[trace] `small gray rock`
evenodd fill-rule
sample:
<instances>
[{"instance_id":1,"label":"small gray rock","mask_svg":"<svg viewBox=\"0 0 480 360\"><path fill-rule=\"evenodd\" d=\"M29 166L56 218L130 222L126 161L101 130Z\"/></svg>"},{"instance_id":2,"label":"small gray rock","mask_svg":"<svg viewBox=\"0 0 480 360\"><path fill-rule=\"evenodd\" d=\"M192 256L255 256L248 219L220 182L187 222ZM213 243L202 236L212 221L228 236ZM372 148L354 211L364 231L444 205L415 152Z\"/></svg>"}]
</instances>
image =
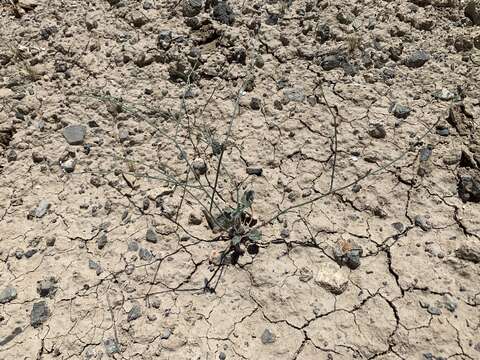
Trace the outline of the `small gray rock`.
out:
<instances>
[{"instance_id":1,"label":"small gray rock","mask_svg":"<svg viewBox=\"0 0 480 360\"><path fill-rule=\"evenodd\" d=\"M136 304L132 306L132 307L128 313L127 317L127 321L131 322L141 317L142 313L140 305Z\"/></svg>"},{"instance_id":2,"label":"small gray rock","mask_svg":"<svg viewBox=\"0 0 480 360\"><path fill-rule=\"evenodd\" d=\"M220 352L219 355L219 360L225 360L226 358L226 354L224 352Z\"/></svg>"},{"instance_id":3,"label":"small gray rock","mask_svg":"<svg viewBox=\"0 0 480 360\"><path fill-rule=\"evenodd\" d=\"M442 313L440 309L434 306L430 305L427 309L427 312L431 314L431 315L435 315L437 316L442 314L440 313Z\"/></svg>"},{"instance_id":4,"label":"small gray rock","mask_svg":"<svg viewBox=\"0 0 480 360\"><path fill-rule=\"evenodd\" d=\"M170 329L165 329L161 335L161 339L165 340L169 338L170 337L172 333Z\"/></svg>"},{"instance_id":5,"label":"small gray rock","mask_svg":"<svg viewBox=\"0 0 480 360\"><path fill-rule=\"evenodd\" d=\"M104 344L105 350L108 356L112 356L113 354L121 352L120 351L120 349L118 345L114 339L108 339L104 341Z\"/></svg>"},{"instance_id":6,"label":"small gray rock","mask_svg":"<svg viewBox=\"0 0 480 360\"><path fill-rule=\"evenodd\" d=\"M411 55L407 58L405 60L405 64L407 67L414 68L419 68L425 64L430 58L430 56L426 51L422 50L418 50Z\"/></svg>"},{"instance_id":7,"label":"small gray rock","mask_svg":"<svg viewBox=\"0 0 480 360\"><path fill-rule=\"evenodd\" d=\"M0 304L5 304L13 300L17 297L17 292L15 288L13 287L7 287L0 292Z\"/></svg>"},{"instance_id":8,"label":"small gray rock","mask_svg":"<svg viewBox=\"0 0 480 360\"><path fill-rule=\"evenodd\" d=\"M142 247L142 248L139 249L139 255L140 259L144 260L145 261L150 261L153 257L152 253L149 250Z\"/></svg>"},{"instance_id":9,"label":"small gray rock","mask_svg":"<svg viewBox=\"0 0 480 360\"><path fill-rule=\"evenodd\" d=\"M271 332L269 329L265 329L261 336L261 340L263 344L271 344L275 342L275 337Z\"/></svg>"},{"instance_id":10,"label":"small gray rock","mask_svg":"<svg viewBox=\"0 0 480 360\"><path fill-rule=\"evenodd\" d=\"M64 171L68 173L72 173L74 171L76 164L76 160L74 159L69 159L62 163L62 167Z\"/></svg>"},{"instance_id":11,"label":"small gray rock","mask_svg":"<svg viewBox=\"0 0 480 360\"><path fill-rule=\"evenodd\" d=\"M252 175L261 176L263 172L263 169L260 167L247 167L246 171L248 175Z\"/></svg>"},{"instance_id":12,"label":"small gray rock","mask_svg":"<svg viewBox=\"0 0 480 360\"><path fill-rule=\"evenodd\" d=\"M410 115L411 111L411 110L409 107L396 103L391 107L390 111L394 114L393 115L396 117L400 119L405 119Z\"/></svg>"},{"instance_id":13,"label":"small gray rock","mask_svg":"<svg viewBox=\"0 0 480 360\"><path fill-rule=\"evenodd\" d=\"M127 250L130 251L134 252L138 251L139 247L139 245L137 241L133 240L129 242L127 246Z\"/></svg>"},{"instance_id":14,"label":"small gray rock","mask_svg":"<svg viewBox=\"0 0 480 360\"><path fill-rule=\"evenodd\" d=\"M53 276L46 279L39 281L37 285L37 293L42 297L48 297L52 298L55 294L57 290L57 279Z\"/></svg>"},{"instance_id":15,"label":"small gray rock","mask_svg":"<svg viewBox=\"0 0 480 360\"><path fill-rule=\"evenodd\" d=\"M45 301L41 301L34 304L31 312L30 319L30 323L32 327L36 328L42 325L48 318L50 314L48 307Z\"/></svg>"},{"instance_id":16,"label":"small gray rock","mask_svg":"<svg viewBox=\"0 0 480 360\"><path fill-rule=\"evenodd\" d=\"M70 125L66 127L65 127L63 131L63 135L69 145L82 145L84 142L86 134L86 127L82 125Z\"/></svg>"},{"instance_id":17,"label":"small gray rock","mask_svg":"<svg viewBox=\"0 0 480 360\"><path fill-rule=\"evenodd\" d=\"M368 134L372 137L376 139L382 139L386 137L386 131L383 125L381 124L375 123L377 124L373 124L371 128L368 130Z\"/></svg>"},{"instance_id":18,"label":"small gray rock","mask_svg":"<svg viewBox=\"0 0 480 360\"><path fill-rule=\"evenodd\" d=\"M152 227L151 227L147 229L146 236L146 240L149 242L153 243L157 243L158 242L158 238L155 229Z\"/></svg>"},{"instance_id":19,"label":"small gray rock","mask_svg":"<svg viewBox=\"0 0 480 360\"><path fill-rule=\"evenodd\" d=\"M199 158L198 158L193 161L192 166L193 169L196 175L202 175L206 174L208 168L206 163L203 159Z\"/></svg>"},{"instance_id":20,"label":"small gray rock","mask_svg":"<svg viewBox=\"0 0 480 360\"><path fill-rule=\"evenodd\" d=\"M8 162L13 162L17 160L17 154L14 149L11 149L6 152L6 157Z\"/></svg>"},{"instance_id":21,"label":"small gray rock","mask_svg":"<svg viewBox=\"0 0 480 360\"><path fill-rule=\"evenodd\" d=\"M343 57L342 57L338 55L331 55L327 56L322 60L321 65L324 70L329 71L342 66L342 65L344 61Z\"/></svg>"},{"instance_id":22,"label":"small gray rock","mask_svg":"<svg viewBox=\"0 0 480 360\"><path fill-rule=\"evenodd\" d=\"M183 6L182 8L183 12L183 16L188 17L192 17L196 16L202 11L203 5L203 0L183 0Z\"/></svg>"},{"instance_id":23,"label":"small gray rock","mask_svg":"<svg viewBox=\"0 0 480 360\"><path fill-rule=\"evenodd\" d=\"M427 222L426 218L421 215L416 215L414 218L414 224L419 227L424 231L428 231L431 229L431 225Z\"/></svg>"},{"instance_id":24,"label":"small gray rock","mask_svg":"<svg viewBox=\"0 0 480 360\"><path fill-rule=\"evenodd\" d=\"M47 212L50 207L50 204L48 200L44 199L42 200L41 200L39 204L35 210L35 217L40 218L44 216Z\"/></svg>"},{"instance_id":25,"label":"small gray rock","mask_svg":"<svg viewBox=\"0 0 480 360\"><path fill-rule=\"evenodd\" d=\"M101 232L103 233L98 237L96 241L98 249L102 249L106 246L107 242L107 234L105 232Z\"/></svg>"}]
</instances>

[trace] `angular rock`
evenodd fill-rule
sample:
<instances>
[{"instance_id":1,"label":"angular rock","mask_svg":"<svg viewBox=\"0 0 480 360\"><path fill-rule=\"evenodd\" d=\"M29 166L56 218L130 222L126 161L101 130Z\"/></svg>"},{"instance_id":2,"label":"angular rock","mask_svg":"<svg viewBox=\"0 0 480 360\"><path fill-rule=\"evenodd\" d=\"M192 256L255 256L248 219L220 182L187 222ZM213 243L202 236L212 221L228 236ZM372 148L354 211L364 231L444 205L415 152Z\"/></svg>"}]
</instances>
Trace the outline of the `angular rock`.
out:
<instances>
[{"instance_id":1,"label":"angular rock","mask_svg":"<svg viewBox=\"0 0 480 360\"><path fill-rule=\"evenodd\" d=\"M400 119L406 119L410 114L412 110L409 107L396 103L391 107L390 111L394 114L393 115L396 117Z\"/></svg>"},{"instance_id":2,"label":"angular rock","mask_svg":"<svg viewBox=\"0 0 480 360\"><path fill-rule=\"evenodd\" d=\"M57 282L58 282L56 278L52 276L46 279L39 281L37 285L37 293L42 297L48 297L52 298L55 294L57 290Z\"/></svg>"},{"instance_id":3,"label":"angular rock","mask_svg":"<svg viewBox=\"0 0 480 360\"><path fill-rule=\"evenodd\" d=\"M183 12L183 16L188 17L193 17L198 15L202 11L203 5L203 0L183 0L183 4L182 8Z\"/></svg>"},{"instance_id":4,"label":"angular rock","mask_svg":"<svg viewBox=\"0 0 480 360\"><path fill-rule=\"evenodd\" d=\"M40 218L44 216L46 214L50 207L51 206L48 200L44 199L42 200L41 200L39 204L35 210L35 214L34 212L35 217Z\"/></svg>"},{"instance_id":5,"label":"angular rock","mask_svg":"<svg viewBox=\"0 0 480 360\"><path fill-rule=\"evenodd\" d=\"M113 354L121 352L119 346L114 339L108 339L104 341L104 344L105 350L108 356L112 356Z\"/></svg>"},{"instance_id":6,"label":"angular rock","mask_svg":"<svg viewBox=\"0 0 480 360\"><path fill-rule=\"evenodd\" d=\"M1 291L0 294L0 304L5 304L13 300L17 297L17 292L15 288L13 287L7 287Z\"/></svg>"},{"instance_id":7,"label":"angular rock","mask_svg":"<svg viewBox=\"0 0 480 360\"><path fill-rule=\"evenodd\" d=\"M69 145L82 145L84 142L86 134L86 127L82 125L70 125L66 127L65 127L63 131L63 135Z\"/></svg>"},{"instance_id":8,"label":"angular rock","mask_svg":"<svg viewBox=\"0 0 480 360\"><path fill-rule=\"evenodd\" d=\"M418 50L411 55L406 59L405 60L405 65L411 68L418 68L424 65L430 58L430 56L426 51L422 50Z\"/></svg>"},{"instance_id":9,"label":"angular rock","mask_svg":"<svg viewBox=\"0 0 480 360\"><path fill-rule=\"evenodd\" d=\"M221 0L215 6L213 10L213 13L212 18L220 22L227 25L232 26L235 20L235 16L232 9L226 0Z\"/></svg>"},{"instance_id":10,"label":"angular rock","mask_svg":"<svg viewBox=\"0 0 480 360\"><path fill-rule=\"evenodd\" d=\"M355 269L359 267L361 263L361 257L363 253L363 250L361 246L351 243L342 243L341 245L339 244L333 249L333 254L338 265L342 266L345 265L351 269Z\"/></svg>"},{"instance_id":11,"label":"angular rock","mask_svg":"<svg viewBox=\"0 0 480 360\"><path fill-rule=\"evenodd\" d=\"M275 337L273 333L268 329L265 329L261 336L261 338L262 344L266 345L267 344L271 344L275 342Z\"/></svg>"},{"instance_id":12,"label":"angular rock","mask_svg":"<svg viewBox=\"0 0 480 360\"><path fill-rule=\"evenodd\" d=\"M147 229L146 236L146 240L149 242L153 243L157 243L158 242L158 238L155 229L152 227L151 227Z\"/></svg>"},{"instance_id":13,"label":"angular rock","mask_svg":"<svg viewBox=\"0 0 480 360\"><path fill-rule=\"evenodd\" d=\"M373 124L371 128L369 129L368 134L372 137L376 139L382 139L386 137L386 131L383 125L381 124Z\"/></svg>"},{"instance_id":14,"label":"angular rock","mask_svg":"<svg viewBox=\"0 0 480 360\"><path fill-rule=\"evenodd\" d=\"M46 322L50 314L48 307L45 301L40 301L36 303L33 306L30 317L30 323L32 327L36 328L40 326L45 322Z\"/></svg>"},{"instance_id":15,"label":"angular rock","mask_svg":"<svg viewBox=\"0 0 480 360\"><path fill-rule=\"evenodd\" d=\"M323 263L320 267L318 272L314 280L317 285L323 288L333 294L336 295L342 294L346 289L348 285L348 278L345 271L338 266L337 264L333 263Z\"/></svg>"},{"instance_id":16,"label":"angular rock","mask_svg":"<svg viewBox=\"0 0 480 360\"><path fill-rule=\"evenodd\" d=\"M132 306L132 307L128 313L127 317L127 321L131 322L141 317L141 313L142 314L140 305L136 304Z\"/></svg>"}]
</instances>

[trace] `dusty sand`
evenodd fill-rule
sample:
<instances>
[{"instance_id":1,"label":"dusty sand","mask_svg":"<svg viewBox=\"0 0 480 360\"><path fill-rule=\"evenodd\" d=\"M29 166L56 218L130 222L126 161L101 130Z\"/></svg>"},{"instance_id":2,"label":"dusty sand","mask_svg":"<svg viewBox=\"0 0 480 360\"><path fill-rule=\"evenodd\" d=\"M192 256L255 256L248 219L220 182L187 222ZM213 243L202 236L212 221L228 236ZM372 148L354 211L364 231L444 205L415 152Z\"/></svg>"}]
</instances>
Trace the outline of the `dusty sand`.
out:
<instances>
[{"instance_id":1,"label":"dusty sand","mask_svg":"<svg viewBox=\"0 0 480 360\"><path fill-rule=\"evenodd\" d=\"M207 8L185 8L180 0L106 1L15 0L0 1L0 359L356 359L480 359L480 29L480 3L451 0L325 1L229 0L233 13L215 1L207 1ZM220 207L235 204L236 188L256 191L251 214L261 224L279 210L328 192L334 160L334 122L338 131L334 189L349 183L405 154L392 165L343 190L285 214L263 227L258 254L240 256L238 263L218 267L219 257L229 240L210 230L197 199L208 207L208 197L199 184L210 194L219 157L214 148L224 140L238 98L239 107L225 151L216 199ZM193 175L172 140L175 136L197 174ZM186 177L193 188L181 187Z\"/></svg>"}]
</instances>

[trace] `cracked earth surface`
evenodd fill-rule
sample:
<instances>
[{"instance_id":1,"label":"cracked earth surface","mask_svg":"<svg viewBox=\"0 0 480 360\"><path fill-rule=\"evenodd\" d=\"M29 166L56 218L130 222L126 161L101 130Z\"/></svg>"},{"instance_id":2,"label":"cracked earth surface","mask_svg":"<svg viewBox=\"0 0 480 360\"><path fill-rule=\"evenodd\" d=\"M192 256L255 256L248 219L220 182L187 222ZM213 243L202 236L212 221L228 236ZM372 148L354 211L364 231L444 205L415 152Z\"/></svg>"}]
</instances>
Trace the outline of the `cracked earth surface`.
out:
<instances>
[{"instance_id":1,"label":"cracked earth surface","mask_svg":"<svg viewBox=\"0 0 480 360\"><path fill-rule=\"evenodd\" d=\"M463 1L432 0L230 1L208 1L202 9L185 9L182 2L159 0L132 1L22 0L0 1L0 359L6 359L334 359L480 359L480 135L478 121L480 114L480 18L471 15ZM236 264L219 267L215 257L227 243L209 228L195 197L208 205L209 198L198 185L187 191L172 178L195 182L172 139L177 138L187 158L206 161L207 173L196 178L208 190L214 182L218 158L205 138L223 141L237 102L238 108L224 156L217 197L220 206L235 201L235 188L252 189L256 192L252 215L260 222L267 222L275 212L327 192L335 165L334 188L352 185L306 206L294 209L263 226L259 254L241 256ZM350 243L362 249L360 266L353 268L336 263L335 248ZM66 126L83 126L79 140L67 141ZM353 182L371 170L372 174L358 183ZM214 279L205 292L205 279ZM334 145L334 123L339 144Z\"/></svg>"}]
</instances>

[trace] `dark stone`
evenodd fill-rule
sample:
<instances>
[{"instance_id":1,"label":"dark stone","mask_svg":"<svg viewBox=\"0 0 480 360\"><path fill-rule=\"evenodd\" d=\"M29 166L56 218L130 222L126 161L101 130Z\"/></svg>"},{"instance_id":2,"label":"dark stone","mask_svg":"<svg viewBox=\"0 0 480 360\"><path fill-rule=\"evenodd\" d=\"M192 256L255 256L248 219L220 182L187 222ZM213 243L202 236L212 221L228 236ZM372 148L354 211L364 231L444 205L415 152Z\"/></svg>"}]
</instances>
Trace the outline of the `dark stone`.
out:
<instances>
[{"instance_id":1,"label":"dark stone","mask_svg":"<svg viewBox=\"0 0 480 360\"><path fill-rule=\"evenodd\" d=\"M97 239L96 241L98 249L102 249L106 246L107 242L107 235L106 233L102 233Z\"/></svg>"},{"instance_id":2,"label":"dark stone","mask_svg":"<svg viewBox=\"0 0 480 360\"><path fill-rule=\"evenodd\" d=\"M248 175L252 175L261 176L263 172L263 169L260 167L247 167L246 171Z\"/></svg>"},{"instance_id":3,"label":"dark stone","mask_svg":"<svg viewBox=\"0 0 480 360\"><path fill-rule=\"evenodd\" d=\"M105 350L108 356L110 356L116 353L119 353L120 351L119 345L118 345L114 339L108 339L104 341L104 344Z\"/></svg>"},{"instance_id":4,"label":"dark stone","mask_svg":"<svg viewBox=\"0 0 480 360\"><path fill-rule=\"evenodd\" d=\"M408 57L405 61L405 65L411 68L418 68L424 65L430 58L430 56L426 51L422 50L418 50Z\"/></svg>"},{"instance_id":5,"label":"dark stone","mask_svg":"<svg viewBox=\"0 0 480 360\"><path fill-rule=\"evenodd\" d=\"M48 307L45 301L41 301L34 304L31 312L30 319L30 323L32 327L36 328L42 325L48 318L50 314Z\"/></svg>"},{"instance_id":6,"label":"dark stone","mask_svg":"<svg viewBox=\"0 0 480 360\"><path fill-rule=\"evenodd\" d=\"M155 229L152 227L151 227L147 229L146 236L146 240L149 242L153 243L157 243L158 242L158 238Z\"/></svg>"},{"instance_id":7,"label":"dark stone","mask_svg":"<svg viewBox=\"0 0 480 360\"><path fill-rule=\"evenodd\" d=\"M128 313L127 317L127 321L131 322L141 317L141 313L142 314L140 305L136 304L132 306L132 307Z\"/></svg>"},{"instance_id":8,"label":"dark stone","mask_svg":"<svg viewBox=\"0 0 480 360\"><path fill-rule=\"evenodd\" d=\"M376 139L382 139L386 137L386 131L382 124L373 124L372 128L368 131L368 134L372 137Z\"/></svg>"},{"instance_id":9,"label":"dark stone","mask_svg":"<svg viewBox=\"0 0 480 360\"><path fill-rule=\"evenodd\" d=\"M37 293L42 297L48 297L52 298L55 294L57 290L57 279L54 277L50 277L48 278L38 282L37 287Z\"/></svg>"},{"instance_id":10,"label":"dark stone","mask_svg":"<svg viewBox=\"0 0 480 360\"><path fill-rule=\"evenodd\" d=\"M260 110L261 108L261 100L259 98L253 97L250 102L250 106L252 110Z\"/></svg>"},{"instance_id":11,"label":"dark stone","mask_svg":"<svg viewBox=\"0 0 480 360\"><path fill-rule=\"evenodd\" d=\"M261 336L261 340L264 345L269 344L271 344L275 342L275 338L274 336L269 329L265 329Z\"/></svg>"},{"instance_id":12,"label":"dark stone","mask_svg":"<svg viewBox=\"0 0 480 360\"><path fill-rule=\"evenodd\" d=\"M318 24L316 31L316 35L317 41L318 41L322 44L329 40L331 37L330 27L326 24L320 24L319 26Z\"/></svg>"},{"instance_id":13,"label":"dark stone","mask_svg":"<svg viewBox=\"0 0 480 360\"><path fill-rule=\"evenodd\" d=\"M332 70L336 68L341 67L344 60L342 56L338 55L329 55L324 58L321 63L322 68L327 71Z\"/></svg>"},{"instance_id":14,"label":"dark stone","mask_svg":"<svg viewBox=\"0 0 480 360\"><path fill-rule=\"evenodd\" d=\"M394 116L400 119L406 119L410 114L412 110L408 107L400 104L393 104L390 110L392 112Z\"/></svg>"},{"instance_id":15,"label":"dark stone","mask_svg":"<svg viewBox=\"0 0 480 360\"><path fill-rule=\"evenodd\" d=\"M227 25L232 26L235 20L235 16L232 9L228 3L227 1L219 1L217 5L214 8L212 18L222 23Z\"/></svg>"},{"instance_id":16,"label":"dark stone","mask_svg":"<svg viewBox=\"0 0 480 360\"><path fill-rule=\"evenodd\" d=\"M139 255L140 259L144 260L145 261L150 261L153 257L152 253L147 249L143 248L140 248L139 251Z\"/></svg>"},{"instance_id":17,"label":"dark stone","mask_svg":"<svg viewBox=\"0 0 480 360\"><path fill-rule=\"evenodd\" d=\"M36 249L30 249L26 251L24 255L25 255L26 258L30 258L38 252L38 250Z\"/></svg>"},{"instance_id":18,"label":"dark stone","mask_svg":"<svg viewBox=\"0 0 480 360\"><path fill-rule=\"evenodd\" d=\"M465 174L460 176L458 187L459 198L460 197L462 201L467 202L473 202L477 203L480 202L480 176L476 175Z\"/></svg>"}]
</instances>

